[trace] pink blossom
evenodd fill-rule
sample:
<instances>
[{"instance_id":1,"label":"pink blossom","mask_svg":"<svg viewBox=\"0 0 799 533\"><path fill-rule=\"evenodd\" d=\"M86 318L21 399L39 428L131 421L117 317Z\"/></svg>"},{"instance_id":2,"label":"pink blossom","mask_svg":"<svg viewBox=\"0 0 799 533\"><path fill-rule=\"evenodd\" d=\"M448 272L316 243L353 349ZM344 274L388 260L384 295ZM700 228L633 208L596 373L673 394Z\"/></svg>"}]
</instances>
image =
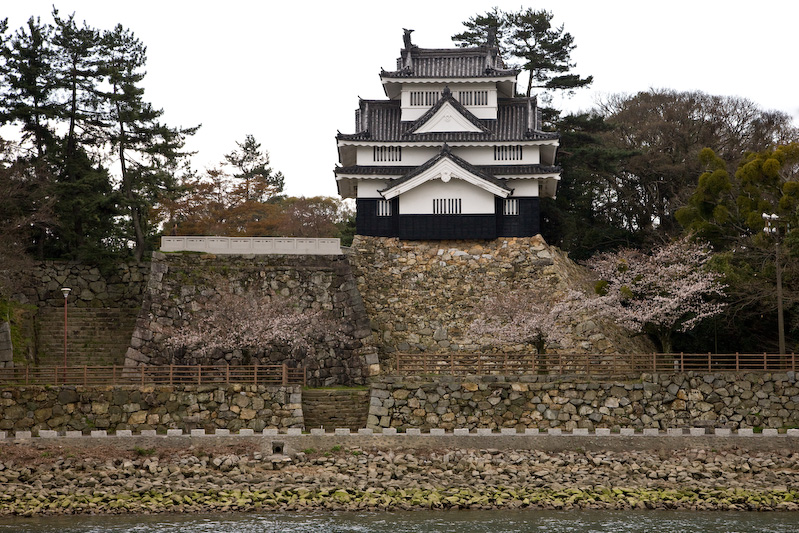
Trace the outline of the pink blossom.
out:
<instances>
[{"instance_id":1,"label":"pink blossom","mask_svg":"<svg viewBox=\"0 0 799 533\"><path fill-rule=\"evenodd\" d=\"M583 296L581 307L610 318L622 326L636 332L651 334L660 340L663 352L671 352L671 333L678 331L682 332L691 330L704 320L722 312L726 304L717 300L724 297L725 286L722 282L722 276L705 267L712 256L706 246L683 239L658 248L649 255L637 250L625 249L615 253L600 254L586 263L600 277L596 289L598 296L590 298Z\"/></svg>"}]
</instances>

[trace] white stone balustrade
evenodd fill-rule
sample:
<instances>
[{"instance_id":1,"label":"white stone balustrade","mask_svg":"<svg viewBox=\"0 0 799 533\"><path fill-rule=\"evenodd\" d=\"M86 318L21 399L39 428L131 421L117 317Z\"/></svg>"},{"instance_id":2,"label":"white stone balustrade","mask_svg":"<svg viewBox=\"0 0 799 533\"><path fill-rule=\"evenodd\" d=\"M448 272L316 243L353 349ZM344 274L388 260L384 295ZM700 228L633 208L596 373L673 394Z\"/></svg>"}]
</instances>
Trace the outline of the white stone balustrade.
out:
<instances>
[{"instance_id":1,"label":"white stone balustrade","mask_svg":"<svg viewBox=\"0 0 799 533\"><path fill-rule=\"evenodd\" d=\"M162 236L161 241L161 252L199 252L223 255L342 255L340 238L301 238L279 237L229 237L207 236Z\"/></svg>"}]
</instances>

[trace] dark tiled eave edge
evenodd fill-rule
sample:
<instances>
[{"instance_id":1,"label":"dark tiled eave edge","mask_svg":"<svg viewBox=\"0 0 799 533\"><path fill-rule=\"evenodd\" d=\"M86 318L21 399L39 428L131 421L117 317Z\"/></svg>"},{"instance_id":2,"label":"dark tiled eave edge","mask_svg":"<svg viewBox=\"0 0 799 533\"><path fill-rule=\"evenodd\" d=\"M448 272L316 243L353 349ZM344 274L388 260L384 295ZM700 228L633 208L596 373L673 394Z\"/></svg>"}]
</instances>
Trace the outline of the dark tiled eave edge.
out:
<instances>
[{"instance_id":1,"label":"dark tiled eave edge","mask_svg":"<svg viewBox=\"0 0 799 533\"><path fill-rule=\"evenodd\" d=\"M478 165L472 166L486 174L497 176L517 174L542 174L559 173L562 167L556 166L537 165L498 165L494 166ZM412 166L350 166L348 167L335 167L334 174L375 175L404 175L418 167Z\"/></svg>"},{"instance_id":2,"label":"dark tiled eave edge","mask_svg":"<svg viewBox=\"0 0 799 533\"><path fill-rule=\"evenodd\" d=\"M496 141L495 134L491 133L463 132L446 132L415 134L410 135L404 134L397 138L392 138L374 139L368 131L351 134L337 134L336 140L367 141L371 141L383 143L397 142L406 143L441 142L492 141ZM504 139L500 142L528 141L529 140L553 140L559 138L559 134L547 132L528 131L523 138L511 139Z\"/></svg>"},{"instance_id":3,"label":"dark tiled eave edge","mask_svg":"<svg viewBox=\"0 0 799 533\"><path fill-rule=\"evenodd\" d=\"M493 69L487 70L478 75L444 76L417 75L411 70L404 69L397 71L387 71L383 70L380 74L381 78L398 79L418 78L423 79L435 79L439 78L443 81L454 79L491 78L506 77L515 77L522 71L513 69L509 70L501 70Z\"/></svg>"}]
</instances>

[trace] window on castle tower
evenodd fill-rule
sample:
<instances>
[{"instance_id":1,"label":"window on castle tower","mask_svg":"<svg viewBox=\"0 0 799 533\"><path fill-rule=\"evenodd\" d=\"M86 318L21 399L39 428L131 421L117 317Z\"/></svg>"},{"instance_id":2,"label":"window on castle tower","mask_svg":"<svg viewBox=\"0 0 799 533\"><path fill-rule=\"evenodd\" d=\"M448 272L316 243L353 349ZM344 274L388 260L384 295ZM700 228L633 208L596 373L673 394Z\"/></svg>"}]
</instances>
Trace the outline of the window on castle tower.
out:
<instances>
[{"instance_id":1,"label":"window on castle tower","mask_svg":"<svg viewBox=\"0 0 799 533\"><path fill-rule=\"evenodd\" d=\"M518 160L522 160L523 156L522 151L522 146L494 146L494 161Z\"/></svg>"},{"instance_id":2,"label":"window on castle tower","mask_svg":"<svg viewBox=\"0 0 799 533\"><path fill-rule=\"evenodd\" d=\"M488 90L478 90L476 91L457 91L458 99L461 104L465 106L483 106L488 105Z\"/></svg>"},{"instance_id":3,"label":"window on castle tower","mask_svg":"<svg viewBox=\"0 0 799 533\"><path fill-rule=\"evenodd\" d=\"M389 200L378 200L377 205L377 213L376 213L378 217L388 217L392 216L391 201Z\"/></svg>"},{"instance_id":4,"label":"window on castle tower","mask_svg":"<svg viewBox=\"0 0 799 533\"><path fill-rule=\"evenodd\" d=\"M433 106L441 97L441 91L410 91L410 106Z\"/></svg>"},{"instance_id":5,"label":"window on castle tower","mask_svg":"<svg viewBox=\"0 0 799 533\"><path fill-rule=\"evenodd\" d=\"M373 149L373 159L375 162L398 161L402 161L402 156L401 147L395 146L375 146Z\"/></svg>"},{"instance_id":6,"label":"window on castle tower","mask_svg":"<svg viewBox=\"0 0 799 533\"><path fill-rule=\"evenodd\" d=\"M458 198L451 198L447 199L433 199L433 214L461 214L462 204L462 199Z\"/></svg>"},{"instance_id":7,"label":"window on castle tower","mask_svg":"<svg viewBox=\"0 0 799 533\"><path fill-rule=\"evenodd\" d=\"M507 216L511 216L518 215L519 213L518 199L504 199L503 204L503 215Z\"/></svg>"}]
</instances>

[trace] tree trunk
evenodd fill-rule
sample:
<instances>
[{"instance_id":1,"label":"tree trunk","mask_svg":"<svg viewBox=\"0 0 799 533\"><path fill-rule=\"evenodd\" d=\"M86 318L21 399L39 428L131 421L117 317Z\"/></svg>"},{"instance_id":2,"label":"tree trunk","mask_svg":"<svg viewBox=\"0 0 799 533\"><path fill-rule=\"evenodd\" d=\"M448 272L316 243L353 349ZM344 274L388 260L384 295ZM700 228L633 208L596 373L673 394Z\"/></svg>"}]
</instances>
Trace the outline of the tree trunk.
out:
<instances>
[{"instance_id":1,"label":"tree trunk","mask_svg":"<svg viewBox=\"0 0 799 533\"><path fill-rule=\"evenodd\" d=\"M659 332L657 335L661 348L662 353L667 354L673 353L673 346L672 341L671 330L666 332Z\"/></svg>"}]
</instances>

